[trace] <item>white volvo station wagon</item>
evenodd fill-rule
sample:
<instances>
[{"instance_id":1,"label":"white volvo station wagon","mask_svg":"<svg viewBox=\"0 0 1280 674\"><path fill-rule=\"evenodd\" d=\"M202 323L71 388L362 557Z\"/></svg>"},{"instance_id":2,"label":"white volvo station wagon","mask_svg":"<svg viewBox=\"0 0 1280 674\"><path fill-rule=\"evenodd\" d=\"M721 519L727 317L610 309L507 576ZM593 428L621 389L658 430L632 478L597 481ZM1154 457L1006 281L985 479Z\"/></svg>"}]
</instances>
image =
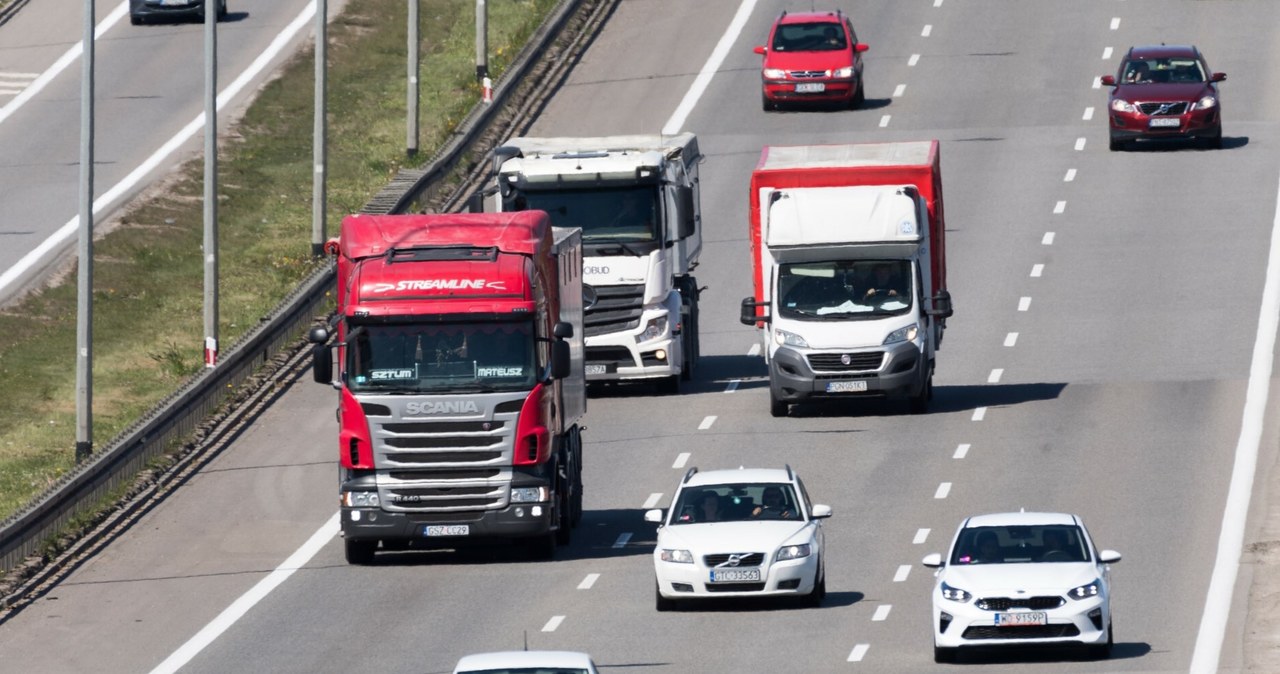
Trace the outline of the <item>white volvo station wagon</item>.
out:
<instances>
[{"instance_id":1,"label":"white volvo station wagon","mask_svg":"<svg viewBox=\"0 0 1280 674\"><path fill-rule=\"evenodd\" d=\"M744 469L699 472L692 467L681 481L668 512L658 509L645 512L645 520L659 524L653 557L656 579L656 609L663 612L675 608L679 602L720 597L798 596L817 607L825 596L824 543L821 520L831 516L832 510L828 505L812 504L800 478L788 466L784 469Z\"/></svg>"}]
</instances>

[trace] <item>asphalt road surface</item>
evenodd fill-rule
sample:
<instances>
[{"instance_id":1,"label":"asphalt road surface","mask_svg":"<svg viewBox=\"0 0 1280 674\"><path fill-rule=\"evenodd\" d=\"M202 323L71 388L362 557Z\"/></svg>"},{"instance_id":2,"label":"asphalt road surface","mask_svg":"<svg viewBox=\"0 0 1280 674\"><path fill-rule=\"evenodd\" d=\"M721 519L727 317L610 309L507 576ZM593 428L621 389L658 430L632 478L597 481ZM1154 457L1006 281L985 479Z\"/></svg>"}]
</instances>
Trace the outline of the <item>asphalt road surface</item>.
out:
<instances>
[{"instance_id":1,"label":"asphalt road surface","mask_svg":"<svg viewBox=\"0 0 1280 674\"><path fill-rule=\"evenodd\" d=\"M866 43L868 102L861 110L763 113L759 99L758 45L784 2L632 0L624 2L530 133L540 135L651 133L672 127L697 132L708 161L702 167L705 242L701 265L703 362L696 383L674 398L640 389L592 398L586 432L586 516L571 545L546 564L478 554L406 553L365 568L345 565L335 527L334 391L301 380L223 455L99 556L0 629L4 668L26 671L326 671L447 672L464 653L522 647L585 650L610 672L945 672L932 662L926 553L941 552L964 515L1019 509L1072 511L1084 517L1098 544L1125 555L1113 569L1116 649L1112 660L1094 663L1059 654L1009 653L967 662L966 670L1070 672L1183 672L1220 646L1220 672L1246 670L1250 571L1210 593L1236 457L1245 427L1259 429L1257 484L1263 487L1276 456L1276 407L1246 394L1269 381L1274 329L1259 331L1276 217L1280 99L1280 6L1270 2L919 0L840 2ZM763 145L934 139L941 140L951 290L957 307L939 356L934 410L918 417L890 405L816 406L784 420L769 417L765 368L750 352L759 336L737 321L739 299L750 294L746 183ZM666 503L685 467L779 466L785 462L801 473L814 499L836 509L826 526L829 599L818 609L732 603L668 615L653 610L652 527L641 520L643 508ZM1107 149L1106 90L1096 86L1129 44L1197 43L1224 83L1225 148L1214 152L1170 146L1114 154ZM708 81L694 85L737 14L746 19ZM1224 639L1200 638L1203 615L1229 615ZM1256 494L1244 540L1263 529Z\"/></svg>"}]
</instances>

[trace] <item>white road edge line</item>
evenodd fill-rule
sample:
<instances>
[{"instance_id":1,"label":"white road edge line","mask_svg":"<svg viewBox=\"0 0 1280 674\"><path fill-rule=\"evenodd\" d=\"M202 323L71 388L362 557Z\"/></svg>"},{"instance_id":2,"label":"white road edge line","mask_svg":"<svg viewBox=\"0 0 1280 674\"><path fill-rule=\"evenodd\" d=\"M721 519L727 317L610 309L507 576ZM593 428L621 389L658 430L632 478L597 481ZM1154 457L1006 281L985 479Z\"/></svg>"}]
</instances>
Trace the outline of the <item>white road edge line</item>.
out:
<instances>
[{"instance_id":1,"label":"white road edge line","mask_svg":"<svg viewBox=\"0 0 1280 674\"><path fill-rule=\"evenodd\" d=\"M589 573L577 587L580 590L588 590L592 588L597 580L599 579L600 575L599 573Z\"/></svg>"},{"instance_id":2,"label":"white road edge line","mask_svg":"<svg viewBox=\"0 0 1280 674\"><path fill-rule=\"evenodd\" d=\"M339 534L339 512L335 514L279 566L224 610L194 636L152 670L150 674L166 674L178 671L250 610L255 605L286 580L296 571L304 566L331 540Z\"/></svg>"},{"instance_id":3,"label":"white road edge line","mask_svg":"<svg viewBox=\"0 0 1280 674\"><path fill-rule=\"evenodd\" d=\"M743 0L729 25L687 92L663 128L662 133L666 135L674 135L680 133L684 124L734 44L750 16L757 0Z\"/></svg>"},{"instance_id":4,"label":"white road edge line","mask_svg":"<svg viewBox=\"0 0 1280 674\"><path fill-rule=\"evenodd\" d=\"M1276 213L1274 217L1268 264L1240 431L1227 498L1224 510L1216 559L1190 667L1191 674L1216 672L1230 612L1239 567L1269 392L1277 333L1280 322L1280 187L1278 187Z\"/></svg>"},{"instance_id":5,"label":"white road edge line","mask_svg":"<svg viewBox=\"0 0 1280 674\"><path fill-rule=\"evenodd\" d=\"M542 632L554 632L561 624L566 617L562 615L556 615L549 619L545 625L541 629Z\"/></svg>"}]
</instances>

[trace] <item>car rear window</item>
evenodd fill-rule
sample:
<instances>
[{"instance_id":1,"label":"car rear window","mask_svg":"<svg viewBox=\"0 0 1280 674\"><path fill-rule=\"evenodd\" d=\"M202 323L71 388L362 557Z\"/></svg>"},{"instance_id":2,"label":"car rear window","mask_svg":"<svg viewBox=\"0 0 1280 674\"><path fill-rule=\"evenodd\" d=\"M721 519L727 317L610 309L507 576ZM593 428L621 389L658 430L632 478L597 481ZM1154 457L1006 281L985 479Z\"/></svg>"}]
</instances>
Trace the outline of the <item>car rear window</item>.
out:
<instances>
[{"instance_id":1,"label":"car rear window","mask_svg":"<svg viewBox=\"0 0 1280 674\"><path fill-rule=\"evenodd\" d=\"M848 45L845 34L840 24L828 22L785 24L777 27L771 49L778 51L827 51L847 49Z\"/></svg>"}]
</instances>

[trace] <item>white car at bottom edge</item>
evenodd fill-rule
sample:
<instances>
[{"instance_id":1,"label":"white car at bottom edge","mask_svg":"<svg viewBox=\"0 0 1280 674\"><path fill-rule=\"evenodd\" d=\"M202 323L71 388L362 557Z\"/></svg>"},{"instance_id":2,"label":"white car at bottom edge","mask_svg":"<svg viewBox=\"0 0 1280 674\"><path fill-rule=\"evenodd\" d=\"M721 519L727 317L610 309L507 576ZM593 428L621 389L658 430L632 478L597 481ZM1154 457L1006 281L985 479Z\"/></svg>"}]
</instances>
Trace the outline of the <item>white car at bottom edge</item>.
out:
<instances>
[{"instance_id":1,"label":"white car at bottom edge","mask_svg":"<svg viewBox=\"0 0 1280 674\"><path fill-rule=\"evenodd\" d=\"M680 603L713 598L794 596L804 598L809 605L818 606L826 594L822 521L833 513L828 505L812 504L800 478L788 466L783 469L734 469L699 472L692 467L680 482L668 512L658 509L645 512L645 520L659 524L653 558L656 580L655 604L658 611L672 610Z\"/></svg>"}]
</instances>

